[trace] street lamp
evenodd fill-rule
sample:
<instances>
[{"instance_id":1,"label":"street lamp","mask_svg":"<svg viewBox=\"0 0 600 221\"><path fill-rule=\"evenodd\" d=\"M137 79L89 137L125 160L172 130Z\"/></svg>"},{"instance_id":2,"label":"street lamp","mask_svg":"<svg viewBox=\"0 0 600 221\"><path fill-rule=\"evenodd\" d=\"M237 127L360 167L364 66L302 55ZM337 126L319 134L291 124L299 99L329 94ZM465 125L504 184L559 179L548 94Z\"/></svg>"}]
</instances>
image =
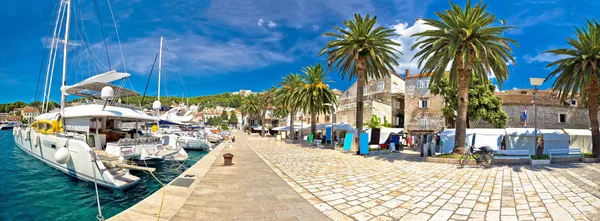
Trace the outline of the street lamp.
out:
<instances>
[{"instance_id":1,"label":"street lamp","mask_svg":"<svg viewBox=\"0 0 600 221\"><path fill-rule=\"evenodd\" d=\"M538 149L537 146L538 140L537 131L538 133L537 118L537 96L538 90L537 86L541 86L543 83L545 79L543 78L530 78L530 84L534 86L534 96L533 100L534 110L534 122L535 132L534 130L535 136L535 144L536 154L539 158L542 154Z\"/></svg>"},{"instance_id":2,"label":"street lamp","mask_svg":"<svg viewBox=\"0 0 600 221\"><path fill-rule=\"evenodd\" d=\"M334 126L333 117L335 109L334 110L334 105L330 103L325 103L324 106L328 106L331 107L331 135L330 140L333 145L333 136Z\"/></svg>"}]
</instances>

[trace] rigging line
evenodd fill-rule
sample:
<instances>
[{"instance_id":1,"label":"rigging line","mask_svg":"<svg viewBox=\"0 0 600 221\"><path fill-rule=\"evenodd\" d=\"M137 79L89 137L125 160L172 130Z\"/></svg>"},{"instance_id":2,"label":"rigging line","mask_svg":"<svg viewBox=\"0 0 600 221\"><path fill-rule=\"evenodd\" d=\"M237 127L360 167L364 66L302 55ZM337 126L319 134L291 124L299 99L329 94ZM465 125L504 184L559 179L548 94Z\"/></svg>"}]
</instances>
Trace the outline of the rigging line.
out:
<instances>
[{"instance_id":1,"label":"rigging line","mask_svg":"<svg viewBox=\"0 0 600 221\"><path fill-rule=\"evenodd\" d=\"M166 47L168 52L169 52L169 57L172 64L175 64L173 57L173 56L168 45L167 41L164 41ZM182 77L179 71L175 68L174 68L177 73L178 73L180 81L182 84L185 94L188 94L187 91L186 87L183 80L182 81ZM183 100L183 97L182 98Z\"/></svg>"},{"instance_id":2,"label":"rigging line","mask_svg":"<svg viewBox=\"0 0 600 221\"><path fill-rule=\"evenodd\" d=\"M145 87L145 88L141 101L140 106L143 106L144 100L146 96L147 89L150 82L150 79L152 75L159 53L157 51L157 53L154 60L153 65L152 65L150 73L148 77L147 83Z\"/></svg>"},{"instance_id":3,"label":"rigging line","mask_svg":"<svg viewBox=\"0 0 600 221\"><path fill-rule=\"evenodd\" d=\"M54 52L53 57L51 63L52 63L51 68L48 73L49 73L49 81L47 82L48 88L47 86L47 91L45 94L47 103L50 102L50 93L51 91L54 72L54 68L56 63L56 57L58 53L58 42L59 44L58 36L59 38L61 31L62 33L62 25L64 21L67 8L67 4L65 2L63 5L62 3L63 9L62 14L60 18L60 22L56 22L59 24L58 27L58 31L53 39L54 39L54 43L53 48L54 46ZM45 112L49 111L48 110L48 103L45 108Z\"/></svg>"},{"instance_id":4,"label":"rigging line","mask_svg":"<svg viewBox=\"0 0 600 221\"><path fill-rule=\"evenodd\" d=\"M48 28L46 36L46 40L44 44L44 49L42 54L42 58L40 64L37 83L36 87L36 91L34 99L34 101L37 101L39 88L40 84L41 74L42 74L45 58L45 56L48 50L48 41L49 41L48 37L50 33L52 26L52 19L50 19L48 23ZM56 13L56 10L58 5L58 1L54 1L53 8L53 12L51 18L53 18Z\"/></svg>"},{"instance_id":5,"label":"rigging line","mask_svg":"<svg viewBox=\"0 0 600 221\"><path fill-rule=\"evenodd\" d=\"M118 42L119 48L121 55L122 60L125 73L127 70L126 65L122 48L121 44L118 30L117 26L112 9L110 2L110 0L107 0L108 5L111 15L115 29L116 33L116 35Z\"/></svg>"},{"instance_id":6,"label":"rigging line","mask_svg":"<svg viewBox=\"0 0 600 221\"><path fill-rule=\"evenodd\" d=\"M64 1L61 1L57 14L52 39L47 65L44 83L44 87L42 103L42 112L43 114L45 108L47 100L46 101L47 96L46 96L48 84L48 80L50 73L50 69L53 56L53 53L55 53L55 48L57 31L58 27L58 24L61 19L62 15L62 9L64 5Z\"/></svg>"},{"instance_id":7,"label":"rigging line","mask_svg":"<svg viewBox=\"0 0 600 221\"><path fill-rule=\"evenodd\" d=\"M84 48L87 53L94 64L95 69L98 74L98 65L91 54L90 53L91 50L89 46L89 41L85 41L87 40L82 36L81 31L79 27L81 25L83 28L83 22L78 22L78 20L79 19L75 18L75 24L78 34L82 41L84 46ZM81 6L80 8L79 6L79 16L78 16L81 21L82 19ZM79 5L81 5L81 1L79 1ZM89 64L89 59L88 61L88 66ZM77 18L77 13L76 16Z\"/></svg>"},{"instance_id":8,"label":"rigging line","mask_svg":"<svg viewBox=\"0 0 600 221\"><path fill-rule=\"evenodd\" d=\"M108 51L107 42L106 44L106 39L103 26L100 15L98 7L97 2L98 1L94 0L94 3L96 10L100 25L101 29L101 32L103 37L106 54L109 68L109 71L112 70L110 59Z\"/></svg>"},{"instance_id":9,"label":"rigging line","mask_svg":"<svg viewBox=\"0 0 600 221\"><path fill-rule=\"evenodd\" d=\"M96 63L96 59L99 64L101 69L109 71L107 66L103 64L101 60L96 54L93 49L92 51L90 46L89 48L90 52L93 55L91 56L94 62L95 63ZM90 39L89 41L89 37L87 34L87 30L86 32L85 27L83 24L83 18L81 10L81 7L80 10L81 29L86 40L87 44L91 46ZM81 0L78 0L80 5L81 5ZM100 74L100 70L96 70L98 74L99 72Z\"/></svg>"}]
</instances>

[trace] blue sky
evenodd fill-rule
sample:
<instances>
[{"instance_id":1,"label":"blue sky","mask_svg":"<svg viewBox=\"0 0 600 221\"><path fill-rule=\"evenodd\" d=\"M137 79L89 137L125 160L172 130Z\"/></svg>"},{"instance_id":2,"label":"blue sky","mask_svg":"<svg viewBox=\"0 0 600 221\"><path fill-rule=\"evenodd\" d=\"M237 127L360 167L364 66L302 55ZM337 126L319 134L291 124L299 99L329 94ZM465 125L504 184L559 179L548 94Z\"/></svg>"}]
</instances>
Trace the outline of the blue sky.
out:
<instances>
[{"instance_id":1,"label":"blue sky","mask_svg":"<svg viewBox=\"0 0 600 221\"><path fill-rule=\"evenodd\" d=\"M303 66L324 61L317 54L329 38L320 36L334 25L341 26L343 20L351 18L354 13L378 15L378 24L396 29L403 54L397 71L402 74L408 67L414 74L419 70L411 59L415 52L408 50L414 41L410 35L428 28L415 20L422 17L434 17L436 12L449 8L448 0L312 0L294 1L290 0L270 1L251 0L239 1L229 0L207 1L183 0L170 1L140 0L110 0L117 24L127 71L132 74L131 83L126 86L142 93L158 47L160 36L165 37L169 49L163 56L165 71L162 94L195 96L250 89L254 91L260 91L278 83L281 77L291 72L299 72ZM556 57L541 52L549 49L566 46L565 39L573 36L574 26L582 26L587 18L592 18L600 8L600 2L592 1L541 0L494 1L488 0L489 10L510 25L519 27L506 35L517 40L520 46L513 49L518 65L510 67L510 77L502 89L529 88L528 77L545 77L551 70L544 67ZM0 87L0 104L17 100L29 102L34 100L40 64L49 22L52 20L54 3L59 1L39 1L34 4L25 4L16 0L7 0L0 9L0 20L5 31L0 36L3 45L0 51L0 77L3 81ZM73 0L74 13L73 26L76 20L86 32L94 59L90 59L83 46L71 46L68 79L68 85L96 73L93 62L99 63L99 72L108 70L100 26L93 1L83 0ZM106 38L112 69L124 71L115 30L108 5L106 0L97 0ZM342 80L336 72L330 75L335 82L332 87L344 90L352 84L348 79ZM60 71L53 78L52 100L59 100ZM148 88L149 94L156 95L157 78L154 74ZM73 43L83 43L77 32L74 28L71 37ZM464 0L454 2L463 5ZM547 82L543 88L551 86Z\"/></svg>"}]
</instances>

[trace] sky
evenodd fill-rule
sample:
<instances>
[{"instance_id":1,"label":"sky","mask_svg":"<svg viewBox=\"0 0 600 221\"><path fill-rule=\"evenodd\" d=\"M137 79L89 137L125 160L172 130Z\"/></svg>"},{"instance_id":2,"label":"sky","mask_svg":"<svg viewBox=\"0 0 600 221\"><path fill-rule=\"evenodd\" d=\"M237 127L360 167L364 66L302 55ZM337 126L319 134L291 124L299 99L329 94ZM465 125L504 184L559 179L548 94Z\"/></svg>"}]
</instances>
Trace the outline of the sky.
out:
<instances>
[{"instance_id":1,"label":"sky","mask_svg":"<svg viewBox=\"0 0 600 221\"><path fill-rule=\"evenodd\" d=\"M402 53L396 72L403 74L406 68L415 74L420 70L412 59L416 52L409 49L415 41L410 35L428 29L418 18L437 18L435 13L451 8L447 0L280 0L276 1L256 0L220 0L216 1L188 0L159 1L155 0L72 0L73 12L71 23L67 84L71 85L86 78L109 70L126 71L132 76L122 84L143 94L148 81L147 94L156 96L158 80L156 67L152 76L148 78L159 47L160 36L165 39L162 61L163 67L161 95L176 96L197 96L244 90L261 91L276 85L287 74L300 72L303 67L325 61L318 53L331 38L322 36L324 32L332 31L334 26L342 26L344 21L352 18L354 13L376 15L378 24L395 30L398 35L393 38L402 45L398 48ZM529 88L529 77L546 77L552 70L545 66L558 58L542 52L551 49L568 47L566 37L574 37L575 26L584 26L586 18L592 18L600 8L600 2L577 0L487 0L488 10L508 25L518 27L505 35L516 40L520 46L513 47L516 64L510 66L510 77L503 85L502 90ZM4 30L0 38L3 45L0 54L0 103L18 101L31 102L42 97L45 72L40 75L40 66L46 67L46 61L42 62L43 52L48 56L46 40L53 36L48 30L50 22L55 22L57 0L38 1L34 4L25 4L17 0L7 0L0 9L0 23ZM57 63L52 80L51 99L59 102L60 97L62 50L58 54ZM331 88L346 90L353 82L349 79L342 79L338 72L330 72ZM541 88L549 88L552 82L546 82ZM452 1L464 6L465 0Z\"/></svg>"}]
</instances>

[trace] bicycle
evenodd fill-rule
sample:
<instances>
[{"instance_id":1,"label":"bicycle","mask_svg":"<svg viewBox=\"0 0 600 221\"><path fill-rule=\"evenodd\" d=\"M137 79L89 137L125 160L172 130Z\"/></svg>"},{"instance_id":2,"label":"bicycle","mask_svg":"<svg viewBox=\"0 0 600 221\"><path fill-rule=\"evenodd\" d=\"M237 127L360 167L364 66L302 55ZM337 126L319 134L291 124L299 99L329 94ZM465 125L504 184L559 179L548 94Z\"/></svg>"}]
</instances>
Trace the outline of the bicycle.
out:
<instances>
[{"instance_id":1,"label":"bicycle","mask_svg":"<svg viewBox=\"0 0 600 221\"><path fill-rule=\"evenodd\" d=\"M469 163L470 159L473 158L477 164L478 165L487 168L491 167L493 163L493 152L490 147L486 146L479 147L478 150L474 150L474 146L470 146L463 156L461 156L459 163L459 167L462 168Z\"/></svg>"}]
</instances>

